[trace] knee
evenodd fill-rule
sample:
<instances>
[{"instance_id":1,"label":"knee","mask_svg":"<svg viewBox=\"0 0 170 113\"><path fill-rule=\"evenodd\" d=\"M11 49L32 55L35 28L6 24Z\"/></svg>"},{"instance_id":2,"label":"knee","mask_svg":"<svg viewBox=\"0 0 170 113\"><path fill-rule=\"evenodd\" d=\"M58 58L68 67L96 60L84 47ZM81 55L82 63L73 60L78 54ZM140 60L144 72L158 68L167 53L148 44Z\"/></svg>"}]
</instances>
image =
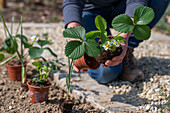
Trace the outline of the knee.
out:
<instances>
[{"instance_id":1,"label":"knee","mask_svg":"<svg viewBox=\"0 0 170 113\"><path fill-rule=\"evenodd\" d=\"M117 78L121 72L122 70L122 63L116 66L112 66L106 67L105 68L101 65L97 70L90 70L89 69L88 74L99 83L102 84L106 84L111 82L117 79Z\"/></svg>"}]
</instances>

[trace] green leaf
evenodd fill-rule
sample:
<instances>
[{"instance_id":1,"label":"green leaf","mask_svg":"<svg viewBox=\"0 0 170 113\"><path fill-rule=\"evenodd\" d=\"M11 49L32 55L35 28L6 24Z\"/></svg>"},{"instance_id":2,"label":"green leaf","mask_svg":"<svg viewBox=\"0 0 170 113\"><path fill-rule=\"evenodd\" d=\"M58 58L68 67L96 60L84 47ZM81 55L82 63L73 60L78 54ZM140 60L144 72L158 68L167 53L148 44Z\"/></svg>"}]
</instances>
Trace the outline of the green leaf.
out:
<instances>
[{"instance_id":1,"label":"green leaf","mask_svg":"<svg viewBox=\"0 0 170 113\"><path fill-rule=\"evenodd\" d=\"M37 78L33 78L32 81L33 82L37 82Z\"/></svg>"},{"instance_id":2,"label":"green leaf","mask_svg":"<svg viewBox=\"0 0 170 113\"><path fill-rule=\"evenodd\" d=\"M40 68L41 64L40 62L33 62L32 64L37 67L39 66Z\"/></svg>"},{"instance_id":3,"label":"green leaf","mask_svg":"<svg viewBox=\"0 0 170 113\"><path fill-rule=\"evenodd\" d=\"M4 58L5 57L4 54L0 54L0 60L1 62Z\"/></svg>"},{"instance_id":4,"label":"green leaf","mask_svg":"<svg viewBox=\"0 0 170 113\"><path fill-rule=\"evenodd\" d=\"M37 43L42 47L46 45L50 45L54 43L48 40L38 40Z\"/></svg>"},{"instance_id":5,"label":"green leaf","mask_svg":"<svg viewBox=\"0 0 170 113\"><path fill-rule=\"evenodd\" d=\"M152 8L147 7L143 6L140 6L136 8L134 14L134 23L138 25L144 25L148 24L153 20L154 16L154 12Z\"/></svg>"},{"instance_id":6,"label":"green leaf","mask_svg":"<svg viewBox=\"0 0 170 113\"><path fill-rule=\"evenodd\" d=\"M106 42L107 36L103 33L101 33L100 39L101 37L101 42L104 44Z\"/></svg>"},{"instance_id":7,"label":"green leaf","mask_svg":"<svg viewBox=\"0 0 170 113\"><path fill-rule=\"evenodd\" d=\"M62 65L63 66L64 66L66 65L60 62L58 61L60 60L56 60L55 62Z\"/></svg>"},{"instance_id":8,"label":"green leaf","mask_svg":"<svg viewBox=\"0 0 170 113\"><path fill-rule=\"evenodd\" d=\"M92 57L96 57L100 55L100 46L95 42L97 41L92 40L89 40L85 41L85 51L87 54L88 55Z\"/></svg>"},{"instance_id":9,"label":"green leaf","mask_svg":"<svg viewBox=\"0 0 170 113\"><path fill-rule=\"evenodd\" d=\"M43 61L47 61L44 57L40 56L41 57L37 57L33 58L34 60L39 59L41 58Z\"/></svg>"},{"instance_id":10,"label":"green leaf","mask_svg":"<svg viewBox=\"0 0 170 113\"><path fill-rule=\"evenodd\" d=\"M120 43L124 44L124 42L126 39L125 38L121 36L117 36L115 39L120 45Z\"/></svg>"},{"instance_id":11,"label":"green leaf","mask_svg":"<svg viewBox=\"0 0 170 113\"><path fill-rule=\"evenodd\" d=\"M77 26L79 27L72 27L68 28L63 31L63 36L66 38L74 38L78 39L83 40L83 39L85 35L85 29L83 27Z\"/></svg>"},{"instance_id":12,"label":"green leaf","mask_svg":"<svg viewBox=\"0 0 170 113\"><path fill-rule=\"evenodd\" d=\"M12 54L14 54L17 50L17 46L18 48L16 40L13 41L10 37L7 37L4 42L3 45L3 47L7 53Z\"/></svg>"},{"instance_id":13,"label":"green leaf","mask_svg":"<svg viewBox=\"0 0 170 113\"><path fill-rule=\"evenodd\" d=\"M42 76L40 80L37 81L42 83L46 81L43 79L42 80Z\"/></svg>"},{"instance_id":14,"label":"green leaf","mask_svg":"<svg viewBox=\"0 0 170 113\"><path fill-rule=\"evenodd\" d=\"M45 47L47 48L43 48L49 51L53 56L57 57L57 53L56 55L49 47Z\"/></svg>"},{"instance_id":15,"label":"green leaf","mask_svg":"<svg viewBox=\"0 0 170 113\"><path fill-rule=\"evenodd\" d=\"M89 40L87 39L93 40L99 36L101 32L102 31L91 31L87 33L86 32L85 36L87 40Z\"/></svg>"},{"instance_id":16,"label":"green leaf","mask_svg":"<svg viewBox=\"0 0 170 113\"><path fill-rule=\"evenodd\" d=\"M36 74L35 77L39 77L40 75L41 74Z\"/></svg>"},{"instance_id":17,"label":"green leaf","mask_svg":"<svg viewBox=\"0 0 170 113\"><path fill-rule=\"evenodd\" d=\"M44 50L43 48L33 47L29 48L29 51L28 51L31 58L33 59L39 57L40 57Z\"/></svg>"},{"instance_id":18,"label":"green leaf","mask_svg":"<svg viewBox=\"0 0 170 113\"><path fill-rule=\"evenodd\" d=\"M137 39L142 40L146 40L150 38L151 32L150 28L146 25L136 25L133 32L134 33L134 37Z\"/></svg>"},{"instance_id":19,"label":"green leaf","mask_svg":"<svg viewBox=\"0 0 170 113\"><path fill-rule=\"evenodd\" d=\"M48 33L43 33L42 36L43 34L43 39L44 37L47 41L48 37Z\"/></svg>"},{"instance_id":20,"label":"green leaf","mask_svg":"<svg viewBox=\"0 0 170 113\"><path fill-rule=\"evenodd\" d=\"M107 23L103 17L99 15L97 16L96 16L95 20L95 24L97 28L98 29L102 32L104 32L105 31L107 27Z\"/></svg>"},{"instance_id":21,"label":"green leaf","mask_svg":"<svg viewBox=\"0 0 170 113\"><path fill-rule=\"evenodd\" d=\"M9 61L10 60L16 57L16 56L17 55L13 56L0 63L0 65L2 65Z\"/></svg>"},{"instance_id":22,"label":"green leaf","mask_svg":"<svg viewBox=\"0 0 170 113\"><path fill-rule=\"evenodd\" d=\"M112 23L112 27L117 31L122 33L126 33L131 32L134 28L133 22L129 16L124 14L122 14L117 16L113 19Z\"/></svg>"},{"instance_id":23,"label":"green leaf","mask_svg":"<svg viewBox=\"0 0 170 113\"><path fill-rule=\"evenodd\" d=\"M0 47L0 52L6 51L5 50L3 46L1 49Z\"/></svg>"},{"instance_id":24,"label":"green leaf","mask_svg":"<svg viewBox=\"0 0 170 113\"><path fill-rule=\"evenodd\" d=\"M32 46L28 41L27 37L23 35L19 34L18 33L15 37L20 39L21 41L21 37L25 48L30 48Z\"/></svg>"},{"instance_id":25,"label":"green leaf","mask_svg":"<svg viewBox=\"0 0 170 113\"><path fill-rule=\"evenodd\" d=\"M85 49L82 42L78 41L70 41L70 43L69 41L65 47L65 52L66 56L67 56L73 59L77 59L83 56L85 52Z\"/></svg>"}]
</instances>

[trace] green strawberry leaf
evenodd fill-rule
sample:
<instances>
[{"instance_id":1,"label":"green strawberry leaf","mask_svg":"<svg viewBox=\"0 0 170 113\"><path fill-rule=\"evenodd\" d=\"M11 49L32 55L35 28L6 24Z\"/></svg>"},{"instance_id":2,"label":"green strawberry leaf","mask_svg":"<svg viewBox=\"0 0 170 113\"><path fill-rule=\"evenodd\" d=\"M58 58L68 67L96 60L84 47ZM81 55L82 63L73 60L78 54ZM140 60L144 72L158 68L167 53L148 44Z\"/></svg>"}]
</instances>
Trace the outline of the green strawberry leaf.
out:
<instances>
[{"instance_id":1,"label":"green strawberry leaf","mask_svg":"<svg viewBox=\"0 0 170 113\"><path fill-rule=\"evenodd\" d=\"M32 64L37 67L39 66L40 68L41 64L40 62L33 62Z\"/></svg>"},{"instance_id":2,"label":"green strawberry leaf","mask_svg":"<svg viewBox=\"0 0 170 113\"><path fill-rule=\"evenodd\" d=\"M120 44L121 42L123 45L126 39L125 38L121 36L118 36L114 39Z\"/></svg>"},{"instance_id":3,"label":"green strawberry leaf","mask_svg":"<svg viewBox=\"0 0 170 113\"><path fill-rule=\"evenodd\" d=\"M104 32L105 31L107 27L107 23L103 17L99 15L97 16L96 16L95 20L95 24L97 28L98 29L102 32Z\"/></svg>"},{"instance_id":4,"label":"green strawberry leaf","mask_svg":"<svg viewBox=\"0 0 170 113\"><path fill-rule=\"evenodd\" d=\"M56 55L49 47L45 47L44 49L49 51L51 54L52 55L56 57L57 57L57 53Z\"/></svg>"},{"instance_id":5,"label":"green strawberry leaf","mask_svg":"<svg viewBox=\"0 0 170 113\"><path fill-rule=\"evenodd\" d=\"M72 27L68 28L63 31L63 36L66 38L74 38L78 39L83 40L83 39L85 35L85 29L83 27L77 26L79 27Z\"/></svg>"},{"instance_id":6,"label":"green strawberry leaf","mask_svg":"<svg viewBox=\"0 0 170 113\"><path fill-rule=\"evenodd\" d=\"M106 42L107 36L105 34L107 33L101 33L100 38L101 38L101 42L104 44Z\"/></svg>"},{"instance_id":7,"label":"green strawberry leaf","mask_svg":"<svg viewBox=\"0 0 170 113\"><path fill-rule=\"evenodd\" d=\"M153 20L154 16L154 12L152 8L147 7L143 6L140 6L136 8L134 14L134 23L138 25L144 25L148 24Z\"/></svg>"},{"instance_id":8,"label":"green strawberry leaf","mask_svg":"<svg viewBox=\"0 0 170 113\"><path fill-rule=\"evenodd\" d=\"M113 19L112 23L112 27L117 31L122 33L126 33L131 32L134 28L133 22L129 16L124 14L122 14L117 16Z\"/></svg>"},{"instance_id":9,"label":"green strawberry leaf","mask_svg":"<svg viewBox=\"0 0 170 113\"><path fill-rule=\"evenodd\" d=\"M84 42L85 44L85 51L87 54L88 55L92 57L96 57L100 55L100 47L97 43L96 41L92 40L88 40Z\"/></svg>"},{"instance_id":10,"label":"green strawberry leaf","mask_svg":"<svg viewBox=\"0 0 170 113\"><path fill-rule=\"evenodd\" d=\"M65 55L73 59L77 59L83 56L85 52L85 49L82 42L78 41L69 41L65 47Z\"/></svg>"},{"instance_id":11,"label":"green strawberry leaf","mask_svg":"<svg viewBox=\"0 0 170 113\"><path fill-rule=\"evenodd\" d=\"M37 43L42 47L46 45L50 45L54 43L48 40L38 40Z\"/></svg>"},{"instance_id":12,"label":"green strawberry leaf","mask_svg":"<svg viewBox=\"0 0 170 113\"><path fill-rule=\"evenodd\" d=\"M0 60L1 62L4 58L5 57L4 54L0 54Z\"/></svg>"},{"instance_id":13,"label":"green strawberry leaf","mask_svg":"<svg viewBox=\"0 0 170 113\"><path fill-rule=\"evenodd\" d=\"M141 40L146 40L150 38L151 32L150 28L146 25L136 25L133 32L135 38Z\"/></svg>"},{"instance_id":14,"label":"green strawberry leaf","mask_svg":"<svg viewBox=\"0 0 170 113\"><path fill-rule=\"evenodd\" d=\"M28 53L29 51L29 54L32 59L40 57L44 50L43 48L34 47L30 47Z\"/></svg>"},{"instance_id":15,"label":"green strawberry leaf","mask_svg":"<svg viewBox=\"0 0 170 113\"><path fill-rule=\"evenodd\" d=\"M101 32L102 31L91 31L87 33L86 32L85 36L87 40L90 39L88 40L93 40L99 36Z\"/></svg>"}]
</instances>

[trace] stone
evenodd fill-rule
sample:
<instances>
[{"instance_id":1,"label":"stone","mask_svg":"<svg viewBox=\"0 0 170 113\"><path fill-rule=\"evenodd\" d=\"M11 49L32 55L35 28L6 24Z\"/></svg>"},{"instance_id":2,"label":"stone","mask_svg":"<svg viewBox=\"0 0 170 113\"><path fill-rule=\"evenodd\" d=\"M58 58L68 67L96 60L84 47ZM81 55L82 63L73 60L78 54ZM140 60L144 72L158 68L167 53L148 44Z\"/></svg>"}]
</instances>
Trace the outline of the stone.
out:
<instances>
[{"instance_id":1,"label":"stone","mask_svg":"<svg viewBox=\"0 0 170 113\"><path fill-rule=\"evenodd\" d=\"M1 80L0 83L0 85L5 85L5 82Z\"/></svg>"},{"instance_id":2,"label":"stone","mask_svg":"<svg viewBox=\"0 0 170 113\"><path fill-rule=\"evenodd\" d=\"M144 111L148 112L151 106L150 105L146 105L146 108L145 106Z\"/></svg>"},{"instance_id":3,"label":"stone","mask_svg":"<svg viewBox=\"0 0 170 113\"><path fill-rule=\"evenodd\" d=\"M11 110L12 108L12 106L7 107Z\"/></svg>"}]
</instances>

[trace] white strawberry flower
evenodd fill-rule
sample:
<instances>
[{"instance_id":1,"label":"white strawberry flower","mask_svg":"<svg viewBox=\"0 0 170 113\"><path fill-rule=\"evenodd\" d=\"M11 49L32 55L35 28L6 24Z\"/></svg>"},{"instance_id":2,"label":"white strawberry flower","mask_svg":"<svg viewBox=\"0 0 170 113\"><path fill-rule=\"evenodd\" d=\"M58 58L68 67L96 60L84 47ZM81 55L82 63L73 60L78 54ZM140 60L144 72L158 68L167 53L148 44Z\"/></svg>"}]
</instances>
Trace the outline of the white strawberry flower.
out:
<instances>
[{"instance_id":1,"label":"white strawberry flower","mask_svg":"<svg viewBox=\"0 0 170 113\"><path fill-rule=\"evenodd\" d=\"M107 51L109 48L111 44L111 42L107 41L107 42L103 44L103 48Z\"/></svg>"},{"instance_id":2,"label":"white strawberry flower","mask_svg":"<svg viewBox=\"0 0 170 113\"><path fill-rule=\"evenodd\" d=\"M114 39L113 39L111 43L112 44L116 45L116 47L119 47L120 46L118 42Z\"/></svg>"},{"instance_id":3,"label":"white strawberry flower","mask_svg":"<svg viewBox=\"0 0 170 113\"><path fill-rule=\"evenodd\" d=\"M39 38L36 36L32 36L31 38L32 42L37 42Z\"/></svg>"}]
</instances>

